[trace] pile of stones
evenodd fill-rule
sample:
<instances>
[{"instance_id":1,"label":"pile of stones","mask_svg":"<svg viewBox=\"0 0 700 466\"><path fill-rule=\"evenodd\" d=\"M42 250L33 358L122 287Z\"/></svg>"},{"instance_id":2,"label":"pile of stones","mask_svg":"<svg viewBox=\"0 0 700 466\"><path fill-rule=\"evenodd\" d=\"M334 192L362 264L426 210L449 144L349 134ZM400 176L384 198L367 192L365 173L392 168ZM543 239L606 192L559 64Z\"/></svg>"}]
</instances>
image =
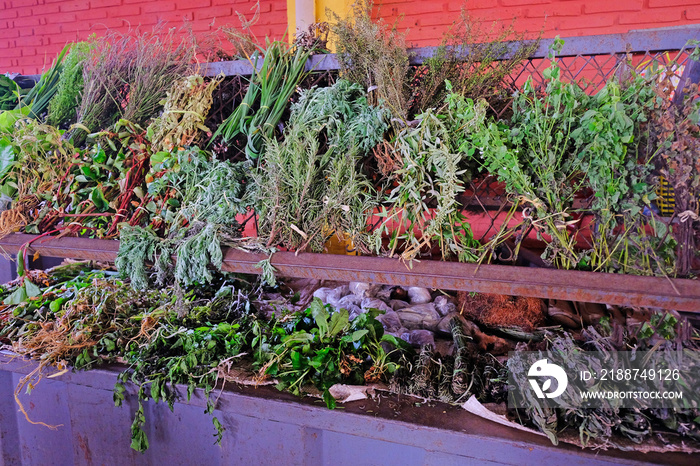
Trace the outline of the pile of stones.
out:
<instances>
[{"instance_id":1,"label":"pile of stones","mask_svg":"<svg viewBox=\"0 0 700 466\"><path fill-rule=\"evenodd\" d=\"M360 282L352 282L334 288L324 287L319 288L312 294L324 303L338 309L348 309L351 320L372 308L385 312L377 318L383 325L386 332L403 339L413 345L418 347L428 344L434 345L440 337L450 338L450 319L457 313L456 298L437 291L431 292L428 288L376 285Z\"/></svg>"}]
</instances>

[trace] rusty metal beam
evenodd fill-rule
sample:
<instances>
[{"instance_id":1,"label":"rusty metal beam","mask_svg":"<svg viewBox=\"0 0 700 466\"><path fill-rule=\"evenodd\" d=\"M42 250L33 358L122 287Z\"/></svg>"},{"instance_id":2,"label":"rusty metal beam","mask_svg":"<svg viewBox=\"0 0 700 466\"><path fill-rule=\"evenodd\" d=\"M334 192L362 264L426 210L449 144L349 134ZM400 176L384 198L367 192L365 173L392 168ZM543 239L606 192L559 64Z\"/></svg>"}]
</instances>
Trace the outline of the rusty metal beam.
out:
<instances>
[{"instance_id":1,"label":"rusty metal beam","mask_svg":"<svg viewBox=\"0 0 700 466\"><path fill-rule=\"evenodd\" d=\"M319 254L298 254L282 252L274 255L271 262L280 275L285 276L343 281L360 281L373 283L446 289L546 298L552 298L584 302L593 302L631 306L646 306L694 312L700 312L700 281L624 275L497 265L478 265L452 262L414 261L411 268L397 260L384 258ZM226 270L250 273L260 273L254 266L266 256L250 254L239 251L227 251L224 262Z\"/></svg>"},{"instance_id":2,"label":"rusty metal beam","mask_svg":"<svg viewBox=\"0 0 700 466\"><path fill-rule=\"evenodd\" d=\"M48 237L37 239L36 235L14 233L0 239L0 253L15 255L23 244L33 241L28 250L30 255L36 252L43 256L84 260L93 260L109 262L115 261L120 242L116 241L69 237L61 238Z\"/></svg>"},{"instance_id":3,"label":"rusty metal beam","mask_svg":"<svg viewBox=\"0 0 700 466\"><path fill-rule=\"evenodd\" d=\"M341 281L358 281L382 284L422 287L558 299L632 306L654 307L700 313L700 281L696 280L638 276L497 265L478 265L452 262L414 261L411 267L394 259L372 257L303 253L279 252L273 255L271 262L280 276ZM119 246L117 241L97 240L82 238L43 238L33 242L28 250L30 254L37 252L44 256L91 260L114 261ZM230 249L225 252L223 270L231 272L260 274L261 269L255 266L268 256ZM13 234L0 240L0 248L9 254L16 254L20 246L36 237L31 235Z\"/></svg>"}]
</instances>

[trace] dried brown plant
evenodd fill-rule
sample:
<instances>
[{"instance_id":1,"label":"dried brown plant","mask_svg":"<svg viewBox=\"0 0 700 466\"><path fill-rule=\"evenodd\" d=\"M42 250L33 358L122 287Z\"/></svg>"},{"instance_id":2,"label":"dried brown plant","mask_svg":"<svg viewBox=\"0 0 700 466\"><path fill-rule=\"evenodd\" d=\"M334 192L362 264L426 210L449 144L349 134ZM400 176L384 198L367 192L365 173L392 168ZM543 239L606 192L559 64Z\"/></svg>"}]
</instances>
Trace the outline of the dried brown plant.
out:
<instances>
[{"instance_id":1,"label":"dried brown plant","mask_svg":"<svg viewBox=\"0 0 700 466\"><path fill-rule=\"evenodd\" d=\"M343 18L332 12L327 13L334 21L331 27L334 42L337 46L337 56L342 76L346 79L363 85L369 94L369 103L375 105L381 101L390 109L396 118L405 119L407 114L407 106L409 94L406 80L409 67L409 57L405 42L405 34L400 32L394 27L390 27L382 21L373 21L371 16L372 2L368 0L358 0L353 6L353 13L347 18Z\"/></svg>"},{"instance_id":2,"label":"dried brown plant","mask_svg":"<svg viewBox=\"0 0 700 466\"><path fill-rule=\"evenodd\" d=\"M126 34L111 32L101 39L83 65L84 88L81 103L77 112L77 122L72 137L76 144L82 143L88 133L107 129L121 117L144 127L162 108L162 102L173 82L186 73L197 53L196 41L187 28L165 29L163 25L158 25L150 32L137 32Z\"/></svg>"},{"instance_id":3,"label":"dried brown plant","mask_svg":"<svg viewBox=\"0 0 700 466\"><path fill-rule=\"evenodd\" d=\"M439 108L444 104L446 93L445 80L452 82L452 92L474 99L483 98L488 101L497 113L509 101L508 97L512 92L511 76L521 65L539 47L539 37L533 40L525 40L525 34L515 32L516 19L507 26L476 20L463 8L459 20L455 22L445 35L440 46L435 49L434 54L415 69L411 81L412 92L409 112L418 114L430 108Z\"/></svg>"}]
</instances>

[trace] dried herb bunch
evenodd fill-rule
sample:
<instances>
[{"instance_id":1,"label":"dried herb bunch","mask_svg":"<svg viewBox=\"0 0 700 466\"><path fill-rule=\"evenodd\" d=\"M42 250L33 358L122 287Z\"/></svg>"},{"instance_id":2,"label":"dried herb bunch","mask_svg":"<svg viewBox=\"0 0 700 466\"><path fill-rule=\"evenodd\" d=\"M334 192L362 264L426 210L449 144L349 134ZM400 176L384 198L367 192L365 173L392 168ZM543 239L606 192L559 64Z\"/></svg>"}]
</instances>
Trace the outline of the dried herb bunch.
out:
<instances>
[{"instance_id":1,"label":"dried herb bunch","mask_svg":"<svg viewBox=\"0 0 700 466\"><path fill-rule=\"evenodd\" d=\"M208 80L198 75L193 75L176 81L168 92L165 100L162 114L153 120L148 129L148 135L154 152L163 151L169 151L179 146L190 146L201 141L204 133L209 133L210 129L204 124L213 101L213 94L223 79L223 77Z\"/></svg>"},{"instance_id":2,"label":"dried herb bunch","mask_svg":"<svg viewBox=\"0 0 700 466\"><path fill-rule=\"evenodd\" d=\"M321 251L327 236L335 232L340 235L347 234L358 247L362 245L367 218L374 204L372 187L358 169L359 157L369 152L381 139L387 127L385 109L368 106L363 88L340 79L333 87L302 91L298 102L292 105L291 114L282 143L270 138L265 143L266 157L254 173L255 199L256 211L259 215L259 236L270 246L281 245L299 250Z\"/></svg>"},{"instance_id":3,"label":"dried herb bunch","mask_svg":"<svg viewBox=\"0 0 700 466\"><path fill-rule=\"evenodd\" d=\"M312 49L319 52L328 50L327 46L328 44L328 37L330 30L329 24L325 22L317 22L309 25L306 30L297 32L295 39L295 44L305 49Z\"/></svg>"},{"instance_id":4,"label":"dried herb bunch","mask_svg":"<svg viewBox=\"0 0 700 466\"><path fill-rule=\"evenodd\" d=\"M221 58L229 60L233 57L242 58L247 58L253 55L258 48L258 42L254 34L251 30L251 26L255 25L260 20L260 3L255 4L255 10L250 20L243 14L237 11L236 12L240 23L240 27L229 27L225 26L220 29L228 43L233 47L232 54ZM223 50L219 53L225 53Z\"/></svg>"},{"instance_id":5,"label":"dried herb bunch","mask_svg":"<svg viewBox=\"0 0 700 466\"><path fill-rule=\"evenodd\" d=\"M459 316L450 317L448 331L454 345L453 355L445 355L438 352L433 344L426 344L421 347L417 358L405 359L390 381L390 390L396 393L411 395L429 399L438 399L444 403L461 404L471 396L485 402L504 402L507 395L507 368L502 359L480 349L474 340L473 330L479 327Z\"/></svg>"},{"instance_id":6,"label":"dried herb bunch","mask_svg":"<svg viewBox=\"0 0 700 466\"><path fill-rule=\"evenodd\" d=\"M156 26L153 31L129 35L110 32L85 62L83 66L83 76L84 86L83 97L77 112L78 125L73 135L75 144L82 143L87 133L107 129L120 118L124 118L134 123L145 127L151 118L155 117L162 106L162 102L173 83L186 73L196 53L195 40L186 31L171 29L164 31L162 26Z\"/></svg>"},{"instance_id":7,"label":"dried herb bunch","mask_svg":"<svg viewBox=\"0 0 700 466\"><path fill-rule=\"evenodd\" d=\"M118 120L122 110L122 104L126 99L128 92L129 71L130 63L134 58L134 50L132 44L133 38L113 32L108 32L101 42L100 46L95 49L83 63L83 77L84 87L81 101L76 113L77 124L71 135L72 141L77 145L83 144L88 133L108 128Z\"/></svg>"},{"instance_id":8,"label":"dried herb bunch","mask_svg":"<svg viewBox=\"0 0 700 466\"><path fill-rule=\"evenodd\" d=\"M196 54L196 43L194 37L184 28L177 29L173 28L167 29L159 25L150 32L136 34L133 41L134 53L134 60L129 64L128 77L128 98L123 112L122 117L134 123L145 127L163 106L163 100L175 81L179 79L186 74Z\"/></svg>"},{"instance_id":9,"label":"dried herb bunch","mask_svg":"<svg viewBox=\"0 0 700 466\"><path fill-rule=\"evenodd\" d=\"M460 17L446 33L441 43L424 63L413 70L413 75L410 81L412 90L409 114L418 114L430 108L437 108L443 105L447 92L445 81L451 81L454 92L472 99L484 98L495 112L499 117L510 102L510 97L515 89L513 83L513 73L521 67L523 61L532 55L539 45L539 37L532 40L525 40L525 33L515 33L515 19L508 27L494 23L490 25L473 18L463 9Z\"/></svg>"},{"instance_id":10,"label":"dried herb bunch","mask_svg":"<svg viewBox=\"0 0 700 466\"><path fill-rule=\"evenodd\" d=\"M681 81L684 88L675 90L672 80L675 63L671 63L666 70L662 70L656 89L657 99L652 115L652 135L654 147L658 147L659 155L656 160L661 174L674 189L675 207L673 218L679 221L672 227L678 246L675 272L680 276L687 276L698 253L698 230L700 226L700 159L697 155L700 151L700 128L698 124L700 112L700 91L697 83L687 84L685 80ZM689 75L700 73L700 65L697 61L697 48L688 64ZM674 91L680 94L674 100L670 99Z\"/></svg>"},{"instance_id":11,"label":"dried herb bunch","mask_svg":"<svg viewBox=\"0 0 700 466\"><path fill-rule=\"evenodd\" d=\"M640 399L637 403L640 407L619 408L619 402L611 401L605 406L597 408L582 407L579 403L564 401L556 408L547 405L532 392L525 377L517 377L515 382L524 395L528 407L512 414L516 421L526 425L533 425L547 435L554 445L562 438L593 448L643 448L646 442L654 441L668 446L682 439L683 443L695 444L700 438L698 426L700 411L690 403L674 408L645 408L648 403ZM682 370L688 387L695 387L700 361L696 345L697 333L688 322L669 313L656 313L644 324L633 328L620 326L606 318L594 327L585 328L576 339L570 334L548 334L544 347L540 344L541 357L556 361L569 373L579 373L584 370L593 371L600 368L600 356L586 356L587 350L608 355L606 362L613 371L625 366L622 357L614 356L616 352L650 351L651 362L657 370L661 368ZM521 351L516 351L507 363L509 369L518 374L526 373L531 363L525 363ZM645 379L633 379L626 388L642 390L650 389ZM598 382L595 386L601 390L606 390L606 382ZM529 348L522 343L518 348L526 352Z\"/></svg>"},{"instance_id":12,"label":"dried herb bunch","mask_svg":"<svg viewBox=\"0 0 700 466\"><path fill-rule=\"evenodd\" d=\"M76 114L76 109L80 102L80 98L83 91L83 64L95 46L95 42L79 42L72 45L69 52L63 62L63 71L60 76L58 81L56 94L49 104L47 119L47 123L57 127L63 125L66 127L75 120Z\"/></svg>"},{"instance_id":13,"label":"dried herb bunch","mask_svg":"<svg viewBox=\"0 0 700 466\"><path fill-rule=\"evenodd\" d=\"M369 102L376 106L380 101L392 111L394 117L402 119L407 118L409 96L406 80L409 67L409 58L405 43L405 35L390 27L381 21L376 22L371 19L372 0L359 0L353 4L353 12L346 20L331 12L334 21L331 26L332 40L337 46L337 56L341 73L346 79L362 85L369 93Z\"/></svg>"}]
</instances>

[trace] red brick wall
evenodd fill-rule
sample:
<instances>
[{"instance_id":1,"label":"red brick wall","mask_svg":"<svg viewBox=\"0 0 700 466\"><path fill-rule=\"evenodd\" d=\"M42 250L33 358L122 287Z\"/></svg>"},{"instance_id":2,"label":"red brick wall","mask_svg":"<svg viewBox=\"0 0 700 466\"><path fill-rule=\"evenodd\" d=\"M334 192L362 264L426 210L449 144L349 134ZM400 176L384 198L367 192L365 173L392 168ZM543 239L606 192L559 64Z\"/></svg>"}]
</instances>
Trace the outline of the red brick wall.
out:
<instances>
[{"instance_id":1,"label":"red brick wall","mask_svg":"<svg viewBox=\"0 0 700 466\"><path fill-rule=\"evenodd\" d=\"M560 37L628 32L628 30L667 27L700 22L700 0L471 0L465 1L413 0L375 0L375 16L383 18L392 25L396 20L400 30L409 29L407 40L410 45L424 46L437 44L450 23L459 17L460 11L463 5L473 18L508 25L516 17L515 30L535 34L544 29L544 37Z\"/></svg>"},{"instance_id":2,"label":"red brick wall","mask_svg":"<svg viewBox=\"0 0 700 466\"><path fill-rule=\"evenodd\" d=\"M239 25L236 10L251 17L254 0L0 0L0 72L11 71L27 74L37 73L49 63L66 42L83 39L95 32L99 37L107 28L124 31L137 26L150 27L162 19L175 26L187 18L195 31L208 31L225 24ZM615 33L638 29L665 27L700 22L700 0L468 0L465 5L474 18L508 24L517 17L516 29L534 34L543 29L546 37ZM461 1L411 0L375 0L375 15L393 23L397 19L399 28L409 29L408 42L412 45L436 45L453 20L457 18L462 5ZM266 36L282 38L287 27L286 0L260 0L261 18L252 30L260 39Z\"/></svg>"},{"instance_id":3,"label":"red brick wall","mask_svg":"<svg viewBox=\"0 0 700 466\"><path fill-rule=\"evenodd\" d=\"M84 39L94 32L99 38L108 28L123 32L139 26L148 30L160 20L167 21L169 25L179 25L185 20L189 21L195 32L209 31L223 25L240 25L236 10L251 18L254 11L256 0L0 0L0 74L8 71L29 74L37 73L50 63L67 42ZM251 29L261 40L265 37L283 38L287 27L286 0L260 0L260 19Z\"/></svg>"}]
</instances>

